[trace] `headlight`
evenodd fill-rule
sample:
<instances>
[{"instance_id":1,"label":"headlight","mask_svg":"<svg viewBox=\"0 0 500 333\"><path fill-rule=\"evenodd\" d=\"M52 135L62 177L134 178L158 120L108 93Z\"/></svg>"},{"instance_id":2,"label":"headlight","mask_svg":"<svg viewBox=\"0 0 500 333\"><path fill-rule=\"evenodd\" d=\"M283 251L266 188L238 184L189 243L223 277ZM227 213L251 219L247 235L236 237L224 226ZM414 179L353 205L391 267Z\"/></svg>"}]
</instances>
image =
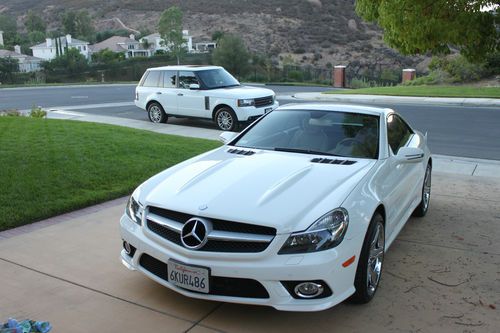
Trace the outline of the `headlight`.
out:
<instances>
[{"instance_id":1,"label":"headlight","mask_svg":"<svg viewBox=\"0 0 500 333\"><path fill-rule=\"evenodd\" d=\"M250 106L254 106L255 104L255 100L253 99L238 99L238 106L241 107Z\"/></svg>"},{"instance_id":2,"label":"headlight","mask_svg":"<svg viewBox=\"0 0 500 333\"><path fill-rule=\"evenodd\" d=\"M280 250L277 254L289 254L306 253L327 250L336 246L342 242L348 226L349 220L348 212L343 208L337 208L332 211L324 215L315 222L305 231L296 233L292 233Z\"/></svg>"},{"instance_id":3,"label":"headlight","mask_svg":"<svg viewBox=\"0 0 500 333\"><path fill-rule=\"evenodd\" d=\"M126 213L131 220L140 225L142 220L143 207L131 196L128 201L127 204L126 209Z\"/></svg>"}]
</instances>

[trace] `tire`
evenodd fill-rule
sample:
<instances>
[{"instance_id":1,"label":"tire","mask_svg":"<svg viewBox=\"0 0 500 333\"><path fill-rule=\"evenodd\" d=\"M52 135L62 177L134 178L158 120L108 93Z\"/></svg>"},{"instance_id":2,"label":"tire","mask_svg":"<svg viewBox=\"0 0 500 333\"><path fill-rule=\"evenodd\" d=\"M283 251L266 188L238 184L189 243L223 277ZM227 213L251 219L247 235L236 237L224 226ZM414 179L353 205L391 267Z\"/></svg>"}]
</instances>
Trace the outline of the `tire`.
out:
<instances>
[{"instance_id":1,"label":"tire","mask_svg":"<svg viewBox=\"0 0 500 333\"><path fill-rule=\"evenodd\" d=\"M432 168L430 164L428 164L426 168L423 185L422 188L421 201L419 205L417 206L412 215L416 217L424 217L426 214L429 208L430 203L431 187L431 182Z\"/></svg>"},{"instance_id":2,"label":"tire","mask_svg":"<svg viewBox=\"0 0 500 333\"><path fill-rule=\"evenodd\" d=\"M149 104L148 108L147 108L149 120L154 123L166 123L168 118L162 107L159 103L155 102L154 102L150 104Z\"/></svg>"},{"instance_id":3,"label":"tire","mask_svg":"<svg viewBox=\"0 0 500 333\"><path fill-rule=\"evenodd\" d=\"M227 107L221 107L215 114L214 120L219 129L225 131L237 131L239 125L238 120L234 111Z\"/></svg>"},{"instance_id":4,"label":"tire","mask_svg":"<svg viewBox=\"0 0 500 333\"><path fill-rule=\"evenodd\" d=\"M349 300L355 303L362 304L367 303L372 300L379 286L381 276L385 250L385 234L384 221L382 215L377 212L372 218L364 241L359 260L354 283L356 290Z\"/></svg>"}]
</instances>

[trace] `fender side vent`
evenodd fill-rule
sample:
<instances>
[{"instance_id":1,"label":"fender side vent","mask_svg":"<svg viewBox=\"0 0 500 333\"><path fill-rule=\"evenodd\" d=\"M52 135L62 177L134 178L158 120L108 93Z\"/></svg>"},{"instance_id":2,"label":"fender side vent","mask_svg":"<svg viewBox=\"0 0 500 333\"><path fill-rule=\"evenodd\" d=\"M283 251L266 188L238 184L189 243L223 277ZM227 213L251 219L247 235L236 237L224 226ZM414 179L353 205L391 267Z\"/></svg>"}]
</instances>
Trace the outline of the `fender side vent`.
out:
<instances>
[{"instance_id":1,"label":"fender side vent","mask_svg":"<svg viewBox=\"0 0 500 333\"><path fill-rule=\"evenodd\" d=\"M254 151L239 149L231 148L233 149L228 149L227 152L232 154L243 155L247 156L255 154L255 152Z\"/></svg>"},{"instance_id":2,"label":"fender side vent","mask_svg":"<svg viewBox=\"0 0 500 333\"><path fill-rule=\"evenodd\" d=\"M356 163L356 161L348 160L335 159L323 158L314 158L310 161L313 163L331 164L344 165L351 165Z\"/></svg>"}]
</instances>

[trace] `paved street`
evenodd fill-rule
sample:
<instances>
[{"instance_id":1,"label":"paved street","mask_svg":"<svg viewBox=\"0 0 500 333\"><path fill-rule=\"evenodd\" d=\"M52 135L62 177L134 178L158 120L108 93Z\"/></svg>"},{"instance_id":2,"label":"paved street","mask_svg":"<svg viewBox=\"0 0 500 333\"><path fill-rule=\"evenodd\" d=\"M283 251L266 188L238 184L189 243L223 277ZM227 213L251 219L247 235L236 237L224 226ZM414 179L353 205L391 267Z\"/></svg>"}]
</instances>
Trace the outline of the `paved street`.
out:
<instances>
[{"instance_id":1,"label":"paved street","mask_svg":"<svg viewBox=\"0 0 500 333\"><path fill-rule=\"evenodd\" d=\"M476 158L500 160L500 142L498 138L500 119L500 109L493 107L423 105L404 103L391 103L383 102L376 105L393 108L399 112L415 127L429 134L429 145L433 153L447 155ZM0 110L12 108L21 109L28 109L33 105L39 105L45 108L56 108L66 110L73 110L84 113L134 119L148 121L145 113L133 105L133 100L135 84L121 85L48 87L0 89ZM291 96L303 92L324 91L330 89L322 87L266 86L276 92L280 104L295 103L302 103L306 101L297 99ZM209 128L216 128L212 122L200 120L170 119L169 123L173 124Z\"/></svg>"}]
</instances>

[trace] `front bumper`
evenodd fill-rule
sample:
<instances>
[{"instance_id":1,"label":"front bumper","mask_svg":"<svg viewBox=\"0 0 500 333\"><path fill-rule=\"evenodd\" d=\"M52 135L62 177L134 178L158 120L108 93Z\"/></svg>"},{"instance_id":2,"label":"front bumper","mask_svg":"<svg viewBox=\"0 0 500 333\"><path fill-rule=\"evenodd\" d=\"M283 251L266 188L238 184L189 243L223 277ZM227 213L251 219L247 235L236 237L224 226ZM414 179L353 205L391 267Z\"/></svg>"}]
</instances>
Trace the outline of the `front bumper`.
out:
<instances>
[{"instance_id":1,"label":"front bumper","mask_svg":"<svg viewBox=\"0 0 500 333\"><path fill-rule=\"evenodd\" d=\"M220 253L192 251L171 243L152 232L144 226L140 226L130 220L127 215L123 215L120 222L121 235L122 239L132 245L136 250L131 258L123 249L120 257L124 265L131 270L137 270L159 283L183 295L195 298L226 302L271 306L279 310L292 311L320 311L331 307L343 301L355 292L353 284L356 270L359 249L348 246L340 246L331 250L308 254L294 255L276 255L288 235L277 235L265 251L258 253ZM210 273L212 277L223 278L251 279L258 281L265 289L270 297L263 298L225 296L192 292L178 287L168 282L165 278L153 273L141 265L141 255L152 257L163 264L171 259L190 265L204 266L210 268ZM297 299L291 296L281 281L312 281L321 280L325 282L332 291L332 295L324 298L308 299ZM356 254L356 261L351 265L345 268L341 264ZM358 243L353 240L349 240L349 244Z\"/></svg>"},{"instance_id":2,"label":"front bumper","mask_svg":"<svg viewBox=\"0 0 500 333\"><path fill-rule=\"evenodd\" d=\"M262 107L257 108L253 106L243 107L237 107L235 111L237 116L238 120L242 122L250 122L255 120L264 114L269 112L279 107L279 102L276 100L273 104Z\"/></svg>"}]
</instances>

